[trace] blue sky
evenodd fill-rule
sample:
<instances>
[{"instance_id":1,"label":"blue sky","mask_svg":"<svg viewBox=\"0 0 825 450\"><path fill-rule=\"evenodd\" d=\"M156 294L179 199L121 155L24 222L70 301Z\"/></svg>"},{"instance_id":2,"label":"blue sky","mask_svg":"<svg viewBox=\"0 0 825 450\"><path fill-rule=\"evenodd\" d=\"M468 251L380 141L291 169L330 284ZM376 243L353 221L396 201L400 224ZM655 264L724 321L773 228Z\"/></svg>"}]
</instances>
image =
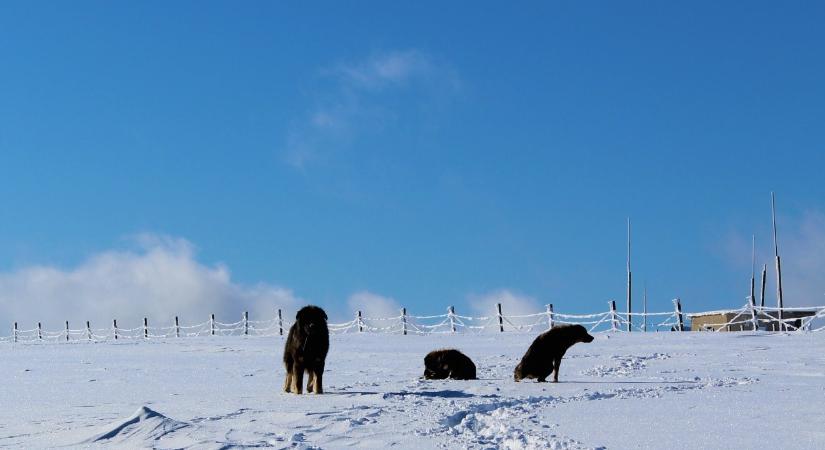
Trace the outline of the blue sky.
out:
<instances>
[{"instance_id":1,"label":"blue sky","mask_svg":"<svg viewBox=\"0 0 825 450\"><path fill-rule=\"evenodd\" d=\"M540 2L527 4L416 2L407 5L372 2L3 2L0 8L0 300L19 314L34 291L18 278L31 267L54 269L69 277L97 256L121 252L140 258L152 249L178 250L205 268L224 268L233 287L281 286L300 300L343 309L354 293L375 294L424 312L441 311L448 303L469 309L477 298L507 292L538 306L552 301L560 311L594 311L624 297L625 219L634 221L634 280L647 283L652 309L670 308L669 299L680 296L690 310L738 306L747 294L751 234L756 232L761 262L769 262L770 190L779 194L781 244L787 239L787 292L797 304L822 304L825 230L825 82L825 6L815 2L675 5L644 2ZM73 302L51 292L54 302Z\"/></svg>"}]
</instances>

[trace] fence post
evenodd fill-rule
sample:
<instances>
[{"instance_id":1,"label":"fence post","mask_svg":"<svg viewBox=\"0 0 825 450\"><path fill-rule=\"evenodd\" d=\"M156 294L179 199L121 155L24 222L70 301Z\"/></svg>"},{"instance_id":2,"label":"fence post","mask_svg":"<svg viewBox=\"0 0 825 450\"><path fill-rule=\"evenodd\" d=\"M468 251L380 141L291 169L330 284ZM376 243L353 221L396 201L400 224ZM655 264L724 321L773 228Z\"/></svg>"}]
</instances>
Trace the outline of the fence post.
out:
<instances>
[{"instance_id":1,"label":"fence post","mask_svg":"<svg viewBox=\"0 0 825 450\"><path fill-rule=\"evenodd\" d=\"M41 340L42 340L42 327L40 322L38 322L37 327L38 335L38 339Z\"/></svg>"},{"instance_id":2,"label":"fence post","mask_svg":"<svg viewBox=\"0 0 825 450\"><path fill-rule=\"evenodd\" d=\"M362 313L360 309L359 311L358 309L356 317L356 322L358 327L358 331L360 332L364 332L363 331Z\"/></svg>"},{"instance_id":3,"label":"fence post","mask_svg":"<svg viewBox=\"0 0 825 450\"><path fill-rule=\"evenodd\" d=\"M548 320L548 329L552 329L554 325L554 321L553 316L554 313L553 308L553 304L548 304L546 305Z\"/></svg>"},{"instance_id":4,"label":"fence post","mask_svg":"<svg viewBox=\"0 0 825 450\"><path fill-rule=\"evenodd\" d=\"M65 322L66 330L66 340L68 343L69 339L69 322L67 321Z\"/></svg>"},{"instance_id":5,"label":"fence post","mask_svg":"<svg viewBox=\"0 0 825 450\"><path fill-rule=\"evenodd\" d=\"M18 326L17 322L14 322L13 329L13 342L16 343L17 343L18 339Z\"/></svg>"},{"instance_id":6,"label":"fence post","mask_svg":"<svg viewBox=\"0 0 825 450\"><path fill-rule=\"evenodd\" d=\"M210 335L213 336L215 335L215 317L214 313L210 315Z\"/></svg>"},{"instance_id":7,"label":"fence post","mask_svg":"<svg viewBox=\"0 0 825 450\"><path fill-rule=\"evenodd\" d=\"M675 306L675 313L677 317L678 325L678 331L684 331L684 324L682 310L681 302L679 298L675 298L673 302Z\"/></svg>"},{"instance_id":8,"label":"fence post","mask_svg":"<svg viewBox=\"0 0 825 450\"><path fill-rule=\"evenodd\" d=\"M115 340L118 340L118 332L117 323L116 319L113 319L113 335Z\"/></svg>"},{"instance_id":9,"label":"fence post","mask_svg":"<svg viewBox=\"0 0 825 450\"><path fill-rule=\"evenodd\" d=\"M245 336L248 335L248 311L245 311L243 316L244 334Z\"/></svg>"},{"instance_id":10,"label":"fence post","mask_svg":"<svg viewBox=\"0 0 825 450\"><path fill-rule=\"evenodd\" d=\"M148 339L148 318L145 317L144 320L143 329L144 327L144 339Z\"/></svg>"},{"instance_id":11,"label":"fence post","mask_svg":"<svg viewBox=\"0 0 825 450\"><path fill-rule=\"evenodd\" d=\"M456 332L455 321L454 316L455 312L454 310L454 306L450 305L448 309L448 316L451 328L451 332L454 333Z\"/></svg>"},{"instance_id":12,"label":"fence post","mask_svg":"<svg viewBox=\"0 0 825 450\"><path fill-rule=\"evenodd\" d=\"M90 326L90 321L87 320L86 322L87 336L88 340L92 341L92 334Z\"/></svg>"},{"instance_id":13,"label":"fence post","mask_svg":"<svg viewBox=\"0 0 825 450\"><path fill-rule=\"evenodd\" d=\"M407 335L407 318L406 309L404 306L401 310L402 330L403 335Z\"/></svg>"},{"instance_id":14,"label":"fence post","mask_svg":"<svg viewBox=\"0 0 825 450\"><path fill-rule=\"evenodd\" d=\"M175 316L175 334L176 338L179 338L180 336L179 316Z\"/></svg>"},{"instance_id":15,"label":"fence post","mask_svg":"<svg viewBox=\"0 0 825 450\"><path fill-rule=\"evenodd\" d=\"M282 311L283 310L279 309L277 311L279 330L279 335L283 335L283 328Z\"/></svg>"},{"instance_id":16,"label":"fence post","mask_svg":"<svg viewBox=\"0 0 825 450\"><path fill-rule=\"evenodd\" d=\"M498 320L500 332L504 332L503 322L502 311L502 307L501 303L497 303L496 306Z\"/></svg>"},{"instance_id":17,"label":"fence post","mask_svg":"<svg viewBox=\"0 0 825 450\"><path fill-rule=\"evenodd\" d=\"M617 315L616 310L616 305L614 299L609 302L610 307L611 321L611 331L615 332L618 331Z\"/></svg>"}]
</instances>

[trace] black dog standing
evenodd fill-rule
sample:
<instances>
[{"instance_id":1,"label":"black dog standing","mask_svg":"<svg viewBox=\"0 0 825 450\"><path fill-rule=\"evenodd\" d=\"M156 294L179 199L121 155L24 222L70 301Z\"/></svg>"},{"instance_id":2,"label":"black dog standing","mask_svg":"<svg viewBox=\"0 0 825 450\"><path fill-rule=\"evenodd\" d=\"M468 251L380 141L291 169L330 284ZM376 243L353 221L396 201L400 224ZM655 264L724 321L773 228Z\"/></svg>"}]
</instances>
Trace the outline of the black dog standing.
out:
<instances>
[{"instance_id":1,"label":"black dog standing","mask_svg":"<svg viewBox=\"0 0 825 450\"><path fill-rule=\"evenodd\" d=\"M283 358L286 371L284 391L301 394L304 370L308 373L307 392L323 393L322 383L325 361L329 347L329 333L327 325L327 316L323 309L316 306L306 306L298 311L295 322L291 327L286 340Z\"/></svg>"},{"instance_id":2,"label":"black dog standing","mask_svg":"<svg viewBox=\"0 0 825 450\"><path fill-rule=\"evenodd\" d=\"M526 378L534 378L543 383L550 374L554 374L553 381L558 383L559 368L562 357L571 346L579 342L588 343L594 339L582 325L559 325L537 337L530 346L520 362L515 369L514 378L516 382Z\"/></svg>"}]
</instances>

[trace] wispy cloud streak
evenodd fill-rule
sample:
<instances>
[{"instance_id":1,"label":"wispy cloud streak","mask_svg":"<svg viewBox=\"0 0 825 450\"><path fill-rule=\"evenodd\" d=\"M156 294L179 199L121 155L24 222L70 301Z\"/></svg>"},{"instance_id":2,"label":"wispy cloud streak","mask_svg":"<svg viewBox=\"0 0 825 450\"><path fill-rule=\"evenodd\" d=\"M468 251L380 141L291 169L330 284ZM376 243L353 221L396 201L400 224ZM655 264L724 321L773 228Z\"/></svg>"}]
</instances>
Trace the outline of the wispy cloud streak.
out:
<instances>
[{"instance_id":1,"label":"wispy cloud streak","mask_svg":"<svg viewBox=\"0 0 825 450\"><path fill-rule=\"evenodd\" d=\"M332 86L319 86L316 94L321 99L300 118L291 125L286 136L284 159L293 168L303 171L313 164L327 161L342 149L346 148L359 138L379 131L401 114L407 105L395 101L400 96L415 94L404 101L422 102L449 97L460 89L461 83L456 71L447 64L438 62L428 54L417 50L403 50L376 54L364 60L350 63L343 63L321 71L322 77L327 80L332 80Z\"/></svg>"}]
</instances>

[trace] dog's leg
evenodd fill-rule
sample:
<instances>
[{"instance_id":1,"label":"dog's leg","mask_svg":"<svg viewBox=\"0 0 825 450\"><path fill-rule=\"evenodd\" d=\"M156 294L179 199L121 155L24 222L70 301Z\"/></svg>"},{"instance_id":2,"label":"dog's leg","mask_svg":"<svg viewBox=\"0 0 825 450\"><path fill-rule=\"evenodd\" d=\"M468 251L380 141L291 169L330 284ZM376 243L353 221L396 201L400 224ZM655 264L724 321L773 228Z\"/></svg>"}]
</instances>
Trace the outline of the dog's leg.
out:
<instances>
[{"instance_id":1,"label":"dog's leg","mask_svg":"<svg viewBox=\"0 0 825 450\"><path fill-rule=\"evenodd\" d=\"M313 370L308 370L307 373L308 377L307 375L308 381L307 379L306 393L310 393L314 392L314 387L316 382L316 378L315 371Z\"/></svg>"},{"instance_id":2,"label":"dog's leg","mask_svg":"<svg viewBox=\"0 0 825 450\"><path fill-rule=\"evenodd\" d=\"M322 380L323 378L323 365L319 369L318 367L314 376L315 383L314 384L314 394L323 394Z\"/></svg>"},{"instance_id":3,"label":"dog's leg","mask_svg":"<svg viewBox=\"0 0 825 450\"><path fill-rule=\"evenodd\" d=\"M292 376L292 364L288 363L285 363L285 367L286 371L285 380L283 390L287 393L291 392Z\"/></svg>"},{"instance_id":4,"label":"dog's leg","mask_svg":"<svg viewBox=\"0 0 825 450\"><path fill-rule=\"evenodd\" d=\"M558 382L559 370L561 359L561 357L559 357L554 360L553 382Z\"/></svg>"},{"instance_id":5,"label":"dog's leg","mask_svg":"<svg viewBox=\"0 0 825 450\"><path fill-rule=\"evenodd\" d=\"M554 368L553 363L554 365L554 359L550 359L548 367L542 367L537 371L536 376L537 382L542 382L542 383L547 381L547 377L553 373Z\"/></svg>"},{"instance_id":6,"label":"dog's leg","mask_svg":"<svg viewBox=\"0 0 825 450\"><path fill-rule=\"evenodd\" d=\"M292 378L292 392L296 394L302 394L303 386L303 379L304 367L296 363L293 365Z\"/></svg>"}]
</instances>

